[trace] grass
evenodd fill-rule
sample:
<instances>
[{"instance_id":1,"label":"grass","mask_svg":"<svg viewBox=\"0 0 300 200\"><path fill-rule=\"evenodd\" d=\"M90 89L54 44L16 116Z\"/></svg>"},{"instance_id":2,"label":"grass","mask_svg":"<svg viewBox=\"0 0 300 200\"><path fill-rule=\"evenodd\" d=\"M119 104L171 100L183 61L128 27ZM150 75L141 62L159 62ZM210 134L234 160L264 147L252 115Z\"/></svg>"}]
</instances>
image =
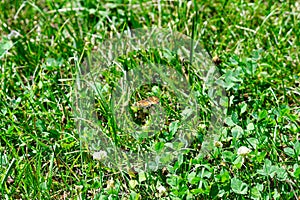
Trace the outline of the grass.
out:
<instances>
[{"instance_id":1,"label":"grass","mask_svg":"<svg viewBox=\"0 0 300 200\"><path fill-rule=\"evenodd\" d=\"M300 197L300 141L299 67L300 4L296 1L277 2L251 1L230 1L222 0L214 2L196 1L191 2L179 1L106 1L99 3L93 0L83 1L54 1L29 1L1 2L0 25L0 99L0 192L1 199L254 199L296 199ZM81 139L75 121L73 102L74 85L79 67L87 56L98 50L101 42L115 37L127 29L161 27L190 36L202 46L216 63L221 75L220 80L226 91L228 102L223 126L220 130L218 142L211 146L211 153L201 157L201 134L197 135L197 139L191 145L187 154L178 157L176 161L156 171L141 171L137 173L130 169L121 171L109 167L94 159ZM137 151L150 147L154 143L158 149L167 142L166 138L171 137L176 128L175 120L181 109L175 110L176 100L171 92L161 91L166 93L162 106L170 105L167 115L170 122L160 134L146 142L143 138L136 141L126 134L121 137L116 129L118 125L109 120L109 102L104 99L109 98L110 89L97 108L100 121L123 147ZM116 69L103 74L103 81L112 89L122 75ZM153 91L144 90L132 98L133 103L154 95ZM159 52L154 52L152 57L141 51L141 59L161 59ZM192 75L191 83L196 86L195 92L200 91L201 81ZM133 57L139 55L134 51L130 57L119 58L125 67L127 58L137 62ZM243 146L247 147L252 152L241 152ZM205 107L205 96L198 103ZM175 66L184 65L177 60ZM175 64L162 60L166 64Z\"/></svg>"}]
</instances>

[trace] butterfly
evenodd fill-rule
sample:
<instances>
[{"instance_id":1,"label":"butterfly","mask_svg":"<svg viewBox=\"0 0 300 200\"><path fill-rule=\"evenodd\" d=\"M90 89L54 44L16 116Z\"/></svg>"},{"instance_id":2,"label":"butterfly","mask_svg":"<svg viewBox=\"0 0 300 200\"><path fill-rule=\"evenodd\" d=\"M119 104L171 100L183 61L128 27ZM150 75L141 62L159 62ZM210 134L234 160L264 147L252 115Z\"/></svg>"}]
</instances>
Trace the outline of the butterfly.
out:
<instances>
[{"instance_id":1,"label":"butterfly","mask_svg":"<svg viewBox=\"0 0 300 200\"><path fill-rule=\"evenodd\" d=\"M151 106L159 103L159 98L154 96L150 97L146 98L148 99L141 100L135 103L134 106L138 107L147 108Z\"/></svg>"},{"instance_id":2,"label":"butterfly","mask_svg":"<svg viewBox=\"0 0 300 200\"><path fill-rule=\"evenodd\" d=\"M152 96L145 99L138 101L131 106L131 110L133 111L133 117L135 121L135 123L142 125L144 125L146 122L146 120L150 114L149 112L149 108L153 105L155 105L159 103L159 98L154 96Z\"/></svg>"}]
</instances>

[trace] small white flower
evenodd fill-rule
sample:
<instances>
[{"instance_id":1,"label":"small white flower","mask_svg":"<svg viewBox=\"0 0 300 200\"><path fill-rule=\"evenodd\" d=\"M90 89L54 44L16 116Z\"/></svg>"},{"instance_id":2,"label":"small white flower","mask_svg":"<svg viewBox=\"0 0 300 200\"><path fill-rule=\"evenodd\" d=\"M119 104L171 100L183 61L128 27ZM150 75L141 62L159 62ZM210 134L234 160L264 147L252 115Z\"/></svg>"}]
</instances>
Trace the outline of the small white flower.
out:
<instances>
[{"instance_id":1,"label":"small white flower","mask_svg":"<svg viewBox=\"0 0 300 200\"><path fill-rule=\"evenodd\" d=\"M80 191L84 188L83 187L82 185L75 185L75 190Z\"/></svg>"},{"instance_id":2,"label":"small white flower","mask_svg":"<svg viewBox=\"0 0 300 200\"><path fill-rule=\"evenodd\" d=\"M106 181L107 187L105 188L110 189L114 188L115 184L114 186L115 183L113 179L109 179L111 180Z\"/></svg>"},{"instance_id":3,"label":"small white flower","mask_svg":"<svg viewBox=\"0 0 300 200\"><path fill-rule=\"evenodd\" d=\"M241 156L245 156L251 152L252 151L248 148L244 146L242 146L238 149L237 154Z\"/></svg>"},{"instance_id":4,"label":"small white flower","mask_svg":"<svg viewBox=\"0 0 300 200\"><path fill-rule=\"evenodd\" d=\"M17 38L22 35L18 32L14 30L12 30L10 34L9 32L8 39Z\"/></svg>"},{"instance_id":5,"label":"small white flower","mask_svg":"<svg viewBox=\"0 0 300 200\"><path fill-rule=\"evenodd\" d=\"M166 188L165 187L160 185L157 189L159 193L159 195L162 195L166 193Z\"/></svg>"},{"instance_id":6,"label":"small white flower","mask_svg":"<svg viewBox=\"0 0 300 200\"><path fill-rule=\"evenodd\" d=\"M106 151L102 151L102 150L98 152L94 152L93 155L93 159L96 160L101 160L99 161L106 159L107 157L107 152Z\"/></svg>"}]
</instances>

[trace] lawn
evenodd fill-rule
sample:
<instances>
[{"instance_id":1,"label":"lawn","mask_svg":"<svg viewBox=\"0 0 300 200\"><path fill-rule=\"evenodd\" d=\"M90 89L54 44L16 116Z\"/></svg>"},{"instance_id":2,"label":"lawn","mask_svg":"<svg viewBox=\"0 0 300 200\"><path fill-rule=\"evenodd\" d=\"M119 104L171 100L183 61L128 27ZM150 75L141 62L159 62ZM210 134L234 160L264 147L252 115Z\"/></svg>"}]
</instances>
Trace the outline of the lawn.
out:
<instances>
[{"instance_id":1,"label":"lawn","mask_svg":"<svg viewBox=\"0 0 300 200\"><path fill-rule=\"evenodd\" d=\"M54 0L48 1L4 1L0 3L0 199L300 199L300 3L296 1L231 1L227 0L211 1L137 1Z\"/></svg>"}]
</instances>

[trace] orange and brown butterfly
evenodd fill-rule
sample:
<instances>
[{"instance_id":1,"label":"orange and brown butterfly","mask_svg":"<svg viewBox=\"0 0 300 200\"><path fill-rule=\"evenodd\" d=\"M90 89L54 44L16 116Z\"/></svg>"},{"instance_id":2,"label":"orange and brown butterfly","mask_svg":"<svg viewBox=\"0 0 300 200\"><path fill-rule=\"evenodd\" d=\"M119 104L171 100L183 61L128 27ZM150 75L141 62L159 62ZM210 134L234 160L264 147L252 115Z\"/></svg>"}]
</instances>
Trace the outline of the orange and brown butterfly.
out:
<instances>
[{"instance_id":1,"label":"orange and brown butterfly","mask_svg":"<svg viewBox=\"0 0 300 200\"><path fill-rule=\"evenodd\" d=\"M151 106L159 103L159 98L154 96L150 96L152 97L148 97L147 99L141 100L139 101L132 105L135 107L147 108Z\"/></svg>"}]
</instances>

